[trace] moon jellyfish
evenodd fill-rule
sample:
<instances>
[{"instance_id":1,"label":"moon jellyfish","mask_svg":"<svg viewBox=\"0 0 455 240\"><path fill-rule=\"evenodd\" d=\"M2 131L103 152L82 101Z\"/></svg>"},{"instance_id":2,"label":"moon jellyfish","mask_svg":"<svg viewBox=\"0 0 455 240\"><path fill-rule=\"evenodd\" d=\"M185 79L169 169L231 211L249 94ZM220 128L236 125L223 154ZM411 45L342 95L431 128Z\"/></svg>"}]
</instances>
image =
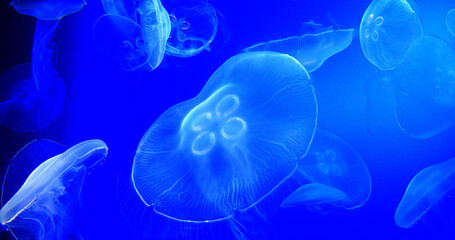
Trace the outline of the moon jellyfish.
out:
<instances>
[{"instance_id":1,"label":"moon jellyfish","mask_svg":"<svg viewBox=\"0 0 455 240\"><path fill-rule=\"evenodd\" d=\"M352 209L362 206L368 200L371 190L371 179L369 171L362 158L357 151L344 140L330 132L323 130L317 129L315 136L307 156L299 162L299 166L297 174L301 175L310 181L316 183L320 183L339 190L343 192L346 196L343 200L331 203L336 206L343 207L347 209Z\"/></svg>"},{"instance_id":2,"label":"moon jellyfish","mask_svg":"<svg viewBox=\"0 0 455 240\"><path fill-rule=\"evenodd\" d=\"M258 43L245 49L246 52L257 51L273 51L291 55L295 58L310 72L317 70L328 58L345 49L351 44L353 37L356 33L357 30L353 29L342 29L338 30L330 30L315 34L308 34L281 39L267 42Z\"/></svg>"},{"instance_id":3,"label":"moon jellyfish","mask_svg":"<svg viewBox=\"0 0 455 240\"><path fill-rule=\"evenodd\" d=\"M0 222L5 226L19 239L62 239L70 233L77 235L77 229L72 229L74 220L80 200L79 197L86 174L102 161L107 156L107 146L100 140L90 140L78 144L61 154L50 158L42 163L30 174L21 187L15 194L3 207L0 211ZM24 151L25 155L15 160L26 160L27 156L34 157L31 151ZM3 190L8 187L8 183L5 183Z\"/></svg>"},{"instance_id":4,"label":"moon jellyfish","mask_svg":"<svg viewBox=\"0 0 455 240\"><path fill-rule=\"evenodd\" d=\"M346 198L346 194L342 191L336 188L331 187L320 183L309 183L311 184L306 184L302 186L285 198L281 204L281 207L292 207L300 205L314 205L334 202L341 201Z\"/></svg>"},{"instance_id":5,"label":"moon jellyfish","mask_svg":"<svg viewBox=\"0 0 455 240\"><path fill-rule=\"evenodd\" d=\"M410 51L404 62L395 69L392 74L395 84L396 117L401 129L409 135L415 138L422 139L431 137L449 128L455 124L455 49L447 43L439 38L434 36L426 36L416 41L411 47Z\"/></svg>"},{"instance_id":6,"label":"moon jellyfish","mask_svg":"<svg viewBox=\"0 0 455 240\"><path fill-rule=\"evenodd\" d=\"M401 201L398 206L395 215L395 222L399 227L406 228L410 227L418 220L437 202L455 186L453 179L455 175L455 158L454 158L447 161L433 165L422 170L413 177L408 186Z\"/></svg>"},{"instance_id":7,"label":"moon jellyfish","mask_svg":"<svg viewBox=\"0 0 455 240\"><path fill-rule=\"evenodd\" d=\"M55 20L60 19L65 16L79 11L87 4L84 0L13 0L10 4L16 11L22 14L29 15L37 18L43 20Z\"/></svg>"},{"instance_id":8,"label":"moon jellyfish","mask_svg":"<svg viewBox=\"0 0 455 240\"><path fill-rule=\"evenodd\" d=\"M212 6L209 3L205 2L192 7L179 6L169 15L171 23L171 33L166 45L166 54L179 57L190 57L198 54L205 49L210 50L209 45L213 40L217 32L218 21L216 13Z\"/></svg>"},{"instance_id":9,"label":"moon jellyfish","mask_svg":"<svg viewBox=\"0 0 455 240\"><path fill-rule=\"evenodd\" d=\"M312 140L316 124L317 106L313 86L309 83L310 78L304 67L290 56L273 52L254 52L236 55L225 62L210 78L203 89L195 98L175 105L162 114L147 131L140 142L133 163L132 178L136 191L146 205L152 206L157 213L178 221L201 222L209 222L232 218L236 211L245 211L253 207L293 174L297 166L297 160L305 155Z\"/></svg>"},{"instance_id":10,"label":"moon jellyfish","mask_svg":"<svg viewBox=\"0 0 455 240\"><path fill-rule=\"evenodd\" d=\"M409 3L405 0L374 0L369 6L363 15L360 27L360 41L362 50L366 58L375 66L382 70L390 70L394 68L403 61L413 41L423 35L422 29L418 16Z\"/></svg>"},{"instance_id":11,"label":"moon jellyfish","mask_svg":"<svg viewBox=\"0 0 455 240\"><path fill-rule=\"evenodd\" d=\"M455 9L451 9L447 14L446 21L447 28L448 28L451 34L455 37Z\"/></svg>"},{"instance_id":12,"label":"moon jellyfish","mask_svg":"<svg viewBox=\"0 0 455 240\"><path fill-rule=\"evenodd\" d=\"M109 14L121 16L131 19L131 20L136 21L136 5L137 5L135 0L101 0L101 2L106 13Z\"/></svg>"}]
</instances>

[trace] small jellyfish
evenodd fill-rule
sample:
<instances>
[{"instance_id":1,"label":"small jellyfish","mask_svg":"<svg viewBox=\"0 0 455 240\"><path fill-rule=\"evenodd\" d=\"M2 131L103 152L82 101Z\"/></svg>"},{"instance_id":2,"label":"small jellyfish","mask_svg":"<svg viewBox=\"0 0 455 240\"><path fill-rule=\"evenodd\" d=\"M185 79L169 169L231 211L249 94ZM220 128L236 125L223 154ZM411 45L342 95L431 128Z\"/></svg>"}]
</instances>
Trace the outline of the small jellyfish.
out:
<instances>
[{"instance_id":1,"label":"small jellyfish","mask_svg":"<svg viewBox=\"0 0 455 240\"><path fill-rule=\"evenodd\" d=\"M292 207L300 205L317 205L327 203L331 203L341 201L346 198L346 194L342 191L336 188L328 186L324 184L318 183L310 183L304 185L300 187L288 196L283 201L281 204L281 207Z\"/></svg>"},{"instance_id":2,"label":"small jellyfish","mask_svg":"<svg viewBox=\"0 0 455 240\"><path fill-rule=\"evenodd\" d=\"M259 51L272 51L287 54L297 59L310 73L318 69L328 58L345 49L351 44L353 37L358 31L354 29L342 29L338 30L330 30L314 34L308 34L260 43L255 44L243 50L244 52Z\"/></svg>"},{"instance_id":3,"label":"small jellyfish","mask_svg":"<svg viewBox=\"0 0 455 240\"><path fill-rule=\"evenodd\" d=\"M403 62L391 73L394 83L394 87L396 106L396 117L400 127L405 133L414 138L423 139L431 137L444 131L455 124L455 49L443 40L435 36L426 36L413 43L408 54Z\"/></svg>"},{"instance_id":4,"label":"small jellyfish","mask_svg":"<svg viewBox=\"0 0 455 240\"><path fill-rule=\"evenodd\" d=\"M93 29L93 33L96 44L100 50L119 64L121 68L127 71L131 71L141 67L148 63L151 54L144 40L143 28L133 20L119 15L106 14L98 19L95 24Z\"/></svg>"},{"instance_id":5,"label":"small jellyfish","mask_svg":"<svg viewBox=\"0 0 455 240\"><path fill-rule=\"evenodd\" d=\"M428 210L454 187L455 167L455 157L449 160L438 164L433 165L422 170L413 177L408 186L401 201L400 202L395 213L395 222L399 227L406 228L411 226L425 214Z\"/></svg>"},{"instance_id":6,"label":"small jellyfish","mask_svg":"<svg viewBox=\"0 0 455 240\"><path fill-rule=\"evenodd\" d=\"M363 15L360 27L360 41L362 50L366 58L375 66L382 70L390 70L394 68L403 61L412 42L423 35L422 28L418 16L409 3L405 0L374 0L369 6Z\"/></svg>"},{"instance_id":7,"label":"small jellyfish","mask_svg":"<svg viewBox=\"0 0 455 240\"><path fill-rule=\"evenodd\" d=\"M320 183L339 190L347 196L340 201L336 201L331 204L348 209L356 208L361 206L368 200L371 190L371 179L369 171L362 158L357 151L344 140L330 132L324 130L318 129L315 134L314 139L307 156L301 160L295 178L302 176L313 183Z\"/></svg>"},{"instance_id":8,"label":"small jellyfish","mask_svg":"<svg viewBox=\"0 0 455 240\"><path fill-rule=\"evenodd\" d=\"M137 19L136 14L137 13L136 9L136 5L137 5L135 0L101 0L104 9L107 14L109 14L121 16L128 18L134 21L138 20Z\"/></svg>"},{"instance_id":9,"label":"small jellyfish","mask_svg":"<svg viewBox=\"0 0 455 240\"><path fill-rule=\"evenodd\" d=\"M71 232L74 235L78 235L78 230L74 228L74 219L78 212L77 208L80 203L80 193L86 174L102 161L107 156L107 148L104 142L100 140L90 140L78 144L61 154L50 158L42 163L35 169L30 174L20 188L8 202L4 205L0 211L0 223L6 227L19 239L62 239ZM27 161L27 157L35 157L32 152L23 149L13 160L13 165L18 161ZM8 191L9 185L6 181L3 186L2 192ZM15 176L6 177L7 181L15 181ZM11 167L22 166L27 163L20 163ZM33 143L27 146L33 146Z\"/></svg>"},{"instance_id":10,"label":"small jellyfish","mask_svg":"<svg viewBox=\"0 0 455 240\"><path fill-rule=\"evenodd\" d=\"M200 93L194 98L171 107L156 120L140 141L133 163L132 178L136 191L146 205L152 206L157 213L178 221L193 222L210 222L232 218L236 211L245 211L253 207L293 174L297 166L297 159L305 156L314 134L317 116L317 106L314 90L307 72L299 62L288 55L272 52L252 52L237 55L226 61L210 78Z\"/></svg>"},{"instance_id":11,"label":"small jellyfish","mask_svg":"<svg viewBox=\"0 0 455 240\"><path fill-rule=\"evenodd\" d=\"M455 9L451 9L447 14L446 21L447 28L448 28L453 37L455 37Z\"/></svg>"},{"instance_id":12,"label":"small jellyfish","mask_svg":"<svg viewBox=\"0 0 455 240\"><path fill-rule=\"evenodd\" d=\"M173 10L169 16L171 23L171 33L166 45L166 54L179 57L190 57L198 54L205 49L210 50L209 46L215 37L217 31L218 21L216 13L213 7L208 3L207 2L191 7L179 6Z\"/></svg>"},{"instance_id":13,"label":"small jellyfish","mask_svg":"<svg viewBox=\"0 0 455 240\"><path fill-rule=\"evenodd\" d=\"M55 20L60 19L65 16L79 11L87 4L85 0L13 0L10 4L16 11L22 14L29 15L37 18L43 20Z\"/></svg>"}]
</instances>

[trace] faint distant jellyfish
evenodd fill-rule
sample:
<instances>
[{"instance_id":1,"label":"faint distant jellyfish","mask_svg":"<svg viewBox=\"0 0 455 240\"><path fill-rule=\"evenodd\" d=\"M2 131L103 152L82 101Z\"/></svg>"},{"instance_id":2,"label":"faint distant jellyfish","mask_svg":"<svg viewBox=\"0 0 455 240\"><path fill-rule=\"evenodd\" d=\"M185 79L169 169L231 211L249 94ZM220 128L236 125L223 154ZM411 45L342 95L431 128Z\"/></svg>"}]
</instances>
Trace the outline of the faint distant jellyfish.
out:
<instances>
[{"instance_id":1,"label":"faint distant jellyfish","mask_svg":"<svg viewBox=\"0 0 455 240\"><path fill-rule=\"evenodd\" d=\"M390 70L394 68L403 61L412 42L423 35L422 29L418 16L406 0L374 0L368 7L363 16L360 26L360 39L361 47L367 59L375 66L382 70Z\"/></svg>"},{"instance_id":2,"label":"faint distant jellyfish","mask_svg":"<svg viewBox=\"0 0 455 240\"><path fill-rule=\"evenodd\" d=\"M132 71L148 63L151 54L144 40L144 35L143 28L133 20L119 15L106 14L97 20L94 26L93 33L95 41L99 49L119 64L121 68L127 71Z\"/></svg>"},{"instance_id":3,"label":"faint distant jellyfish","mask_svg":"<svg viewBox=\"0 0 455 240\"><path fill-rule=\"evenodd\" d=\"M336 188L331 187L320 183L310 183L302 186L285 198L281 204L281 207L292 207L300 205L314 205L328 203L332 203L344 200L346 198L346 194L342 191Z\"/></svg>"},{"instance_id":4,"label":"faint distant jellyfish","mask_svg":"<svg viewBox=\"0 0 455 240\"><path fill-rule=\"evenodd\" d=\"M454 187L455 165L455 158L454 158L447 161L433 165L422 170L413 177L408 186L401 201L400 202L395 213L395 222L399 227L406 228L411 226L425 214L428 210Z\"/></svg>"},{"instance_id":5,"label":"faint distant jellyfish","mask_svg":"<svg viewBox=\"0 0 455 240\"><path fill-rule=\"evenodd\" d=\"M403 62L393 71L394 87L396 106L396 114L397 120L401 129L410 136L420 139L428 138L438 134L455 125L455 49L443 40L434 36L426 36L414 42L411 47L408 55Z\"/></svg>"},{"instance_id":6,"label":"faint distant jellyfish","mask_svg":"<svg viewBox=\"0 0 455 240\"><path fill-rule=\"evenodd\" d=\"M209 222L231 218L236 211L246 211L264 198L295 171L298 158L305 156L314 133L317 115L317 107L313 87L309 82L310 78L306 70L293 57L273 52L255 52L236 55L225 62L211 77L203 89L195 98L175 105L160 116L144 135L138 147L133 163L132 178L136 191L146 205L152 206L157 213L178 221L199 222Z\"/></svg>"},{"instance_id":7,"label":"faint distant jellyfish","mask_svg":"<svg viewBox=\"0 0 455 240\"><path fill-rule=\"evenodd\" d=\"M136 0L101 0L104 9L107 14L122 16L130 19L134 21L138 20L137 19L136 14L137 13L136 8L137 7Z\"/></svg>"},{"instance_id":8,"label":"faint distant jellyfish","mask_svg":"<svg viewBox=\"0 0 455 240\"><path fill-rule=\"evenodd\" d=\"M344 140L330 132L318 129L315 136L307 156L301 160L295 177L303 176L311 182L323 184L338 190L344 193L346 197L339 201L335 201L331 204L348 209L352 209L362 206L368 200L371 190L371 179L369 171L362 158L357 151ZM296 196L302 196L302 193L292 193ZM338 196L342 195L338 192Z\"/></svg>"},{"instance_id":9,"label":"faint distant jellyfish","mask_svg":"<svg viewBox=\"0 0 455 240\"><path fill-rule=\"evenodd\" d=\"M59 155L52 157L41 164L31 173L18 191L3 207L0 211L0 223L5 226L19 239L62 239L71 232L76 235L78 234L77 229L72 229L74 220L80 200L80 192L87 172L91 170L105 158L107 154L107 146L100 140L90 140L78 144ZM5 183L3 190L9 186ZM24 156L20 160L27 160Z\"/></svg>"},{"instance_id":10,"label":"faint distant jellyfish","mask_svg":"<svg viewBox=\"0 0 455 240\"><path fill-rule=\"evenodd\" d=\"M209 46L215 37L217 31L218 21L216 13L212 6L208 3L203 3L190 8L182 6L179 6L169 15L171 23L171 33L166 46L166 54L179 57L190 57L198 54L205 49L210 50Z\"/></svg>"},{"instance_id":11,"label":"faint distant jellyfish","mask_svg":"<svg viewBox=\"0 0 455 240\"><path fill-rule=\"evenodd\" d=\"M451 34L455 37L455 9L451 9L447 14L446 21L447 28L448 28Z\"/></svg>"},{"instance_id":12,"label":"faint distant jellyfish","mask_svg":"<svg viewBox=\"0 0 455 240\"><path fill-rule=\"evenodd\" d=\"M290 55L297 59L310 73L318 69L328 58L345 49L351 44L353 37L358 31L354 29L341 29L339 30L330 30L314 34L308 34L281 39L267 42L258 43L242 50L247 52L256 51L273 51Z\"/></svg>"},{"instance_id":13,"label":"faint distant jellyfish","mask_svg":"<svg viewBox=\"0 0 455 240\"><path fill-rule=\"evenodd\" d=\"M10 4L16 11L22 14L29 15L37 18L43 20L55 20L60 19L65 16L79 11L87 4L84 0L13 0Z\"/></svg>"}]
</instances>

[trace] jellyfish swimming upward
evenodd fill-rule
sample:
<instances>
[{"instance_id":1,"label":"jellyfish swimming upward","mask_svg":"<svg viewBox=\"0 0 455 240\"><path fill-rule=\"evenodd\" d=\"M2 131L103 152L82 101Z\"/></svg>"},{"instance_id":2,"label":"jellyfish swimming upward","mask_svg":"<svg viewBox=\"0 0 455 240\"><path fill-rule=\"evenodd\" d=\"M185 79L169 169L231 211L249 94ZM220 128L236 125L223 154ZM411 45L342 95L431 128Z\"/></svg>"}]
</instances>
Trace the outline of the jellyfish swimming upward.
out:
<instances>
[{"instance_id":1,"label":"jellyfish swimming upward","mask_svg":"<svg viewBox=\"0 0 455 240\"><path fill-rule=\"evenodd\" d=\"M362 50L365 56L373 65L382 70L390 70L394 68L403 61L406 54L412 42L423 35L422 27L418 16L409 3L405 0L374 0L369 6L363 16L360 25L360 41Z\"/></svg>"},{"instance_id":2,"label":"jellyfish swimming upward","mask_svg":"<svg viewBox=\"0 0 455 240\"><path fill-rule=\"evenodd\" d=\"M107 156L107 146L100 140L89 140L76 145L66 151L43 162L30 174L21 187L9 201L4 205L0 211L0 223L5 226L19 239L63 239L69 234L78 235L77 229L72 229L74 220L79 202L79 196L86 174L102 161ZM26 160L28 156L20 156L17 160ZM5 179L12 181L14 180L14 176ZM29 150L22 154L31 154ZM8 182L3 186L9 187ZM5 187L1 191L6 191ZM18 164L19 167L24 164Z\"/></svg>"},{"instance_id":3,"label":"jellyfish swimming upward","mask_svg":"<svg viewBox=\"0 0 455 240\"><path fill-rule=\"evenodd\" d=\"M144 203L153 207L157 213L180 221L209 222L233 217L234 212L247 210L269 194L295 171L298 158L305 156L316 127L317 107L313 86L309 82L310 78L304 67L296 60L288 55L272 52L253 52L236 55L225 62L210 78L200 93L194 98L171 107L158 118L145 134L139 144L133 163L132 178L136 190Z\"/></svg>"}]
</instances>

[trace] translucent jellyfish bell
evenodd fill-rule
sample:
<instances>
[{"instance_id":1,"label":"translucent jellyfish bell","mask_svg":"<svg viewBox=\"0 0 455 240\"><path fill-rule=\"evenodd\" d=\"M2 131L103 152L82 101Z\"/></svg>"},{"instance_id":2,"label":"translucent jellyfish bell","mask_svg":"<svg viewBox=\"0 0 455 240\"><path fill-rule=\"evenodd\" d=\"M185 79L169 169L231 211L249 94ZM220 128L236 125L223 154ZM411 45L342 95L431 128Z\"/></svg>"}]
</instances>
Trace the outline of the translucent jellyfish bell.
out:
<instances>
[{"instance_id":1,"label":"translucent jellyfish bell","mask_svg":"<svg viewBox=\"0 0 455 240\"><path fill-rule=\"evenodd\" d=\"M412 42L423 35L422 28L418 16L409 3L405 0L374 0L369 6L363 15L360 27L360 41L362 50L366 58L375 66L382 70L390 70L394 68L403 61Z\"/></svg>"},{"instance_id":2,"label":"translucent jellyfish bell","mask_svg":"<svg viewBox=\"0 0 455 240\"><path fill-rule=\"evenodd\" d=\"M0 223L5 226L19 239L62 239L71 231L77 235L77 230L71 229L79 202L79 196L86 174L104 159L107 153L107 146L100 140L89 140L76 145L63 153L47 160L38 166L28 177L22 186L8 202L4 205L0 211ZM28 156L21 156L15 160L26 160ZM9 187L8 182L4 183L3 191ZM32 154L29 150L18 154Z\"/></svg>"},{"instance_id":3,"label":"translucent jellyfish bell","mask_svg":"<svg viewBox=\"0 0 455 240\"><path fill-rule=\"evenodd\" d=\"M16 11L22 14L29 15L37 18L43 20L55 20L60 19L65 16L79 11L87 4L84 0L13 0L10 4Z\"/></svg>"},{"instance_id":4,"label":"translucent jellyfish bell","mask_svg":"<svg viewBox=\"0 0 455 240\"><path fill-rule=\"evenodd\" d=\"M317 106L313 87L309 82L310 78L306 70L293 57L273 52L253 52L236 55L225 62L211 77L203 89L195 98L175 105L160 116L144 135L138 147L133 164L132 177L135 189L145 204L152 206L157 213L181 221L207 222L231 218L235 211L243 211L249 209L266 196L293 173L297 165L297 159L305 155L314 133L317 115Z\"/></svg>"},{"instance_id":5,"label":"translucent jellyfish bell","mask_svg":"<svg viewBox=\"0 0 455 240\"><path fill-rule=\"evenodd\" d=\"M455 9L451 9L447 14L446 21L447 28L448 28L451 34L455 37Z\"/></svg>"},{"instance_id":6,"label":"translucent jellyfish bell","mask_svg":"<svg viewBox=\"0 0 455 240\"><path fill-rule=\"evenodd\" d=\"M245 52L258 51L273 51L288 54L296 59L310 72L317 70L328 58L345 49L351 44L354 35L357 34L357 30L353 29L346 29L334 30L330 29L330 30L315 34L308 34L265 42L258 43L244 49Z\"/></svg>"},{"instance_id":7,"label":"translucent jellyfish bell","mask_svg":"<svg viewBox=\"0 0 455 240\"><path fill-rule=\"evenodd\" d=\"M98 48L108 56L113 59L119 64L121 68L127 71L131 71L141 67L149 62L151 53L144 40L144 35L143 28L133 20L119 15L106 14L97 20L94 26L93 31L94 38Z\"/></svg>"},{"instance_id":8,"label":"translucent jellyfish bell","mask_svg":"<svg viewBox=\"0 0 455 240\"><path fill-rule=\"evenodd\" d=\"M427 36L415 41L411 47L408 55L403 62L391 73L395 83L394 87L396 106L396 112L397 120L402 130L412 137L422 139L431 137L449 128L455 124L455 49L440 38L433 36Z\"/></svg>"},{"instance_id":9,"label":"translucent jellyfish bell","mask_svg":"<svg viewBox=\"0 0 455 240\"><path fill-rule=\"evenodd\" d=\"M395 215L395 222L399 227L406 228L410 227L418 220L438 201L450 190L454 188L455 164L455 158L454 158L447 161L427 167L415 175L408 185L403 197L398 206Z\"/></svg>"},{"instance_id":10,"label":"translucent jellyfish bell","mask_svg":"<svg viewBox=\"0 0 455 240\"><path fill-rule=\"evenodd\" d=\"M190 57L198 54L205 49L210 50L209 45L213 40L217 32L218 21L216 13L212 6L206 2L192 7L179 6L171 12L170 16L171 26L171 33L166 46L166 54L179 57Z\"/></svg>"},{"instance_id":11,"label":"translucent jellyfish bell","mask_svg":"<svg viewBox=\"0 0 455 240\"><path fill-rule=\"evenodd\" d=\"M281 204L281 207L292 207L300 205L315 205L327 203L331 203L341 201L346 198L346 194L342 191L336 188L331 187L324 184L318 183L310 183L302 186L285 198Z\"/></svg>"},{"instance_id":12,"label":"translucent jellyfish bell","mask_svg":"<svg viewBox=\"0 0 455 240\"><path fill-rule=\"evenodd\" d=\"M104 9L107 14L109 14L121 16L128 18L134 21L136 21L136 13L137 13L136 9L136 5L137 5L135 0L101 0Z\"/></svg>"},{"instance_id":13,"label":"translucent jellyfish bell","mask_svg":"<svg viewBox=\"0 0 455 240\"><path fill-rule=\"evenodd\" d=\"M317 129L315 136L307 156L299 162L298 174L303 176L310 181L316 183L320 183L344 192L346 196L343 200L331 203L334 205L350 209L362 206L368 200L371 190L371 179L369 171L362 158L357 151L344 140L330 132L323 130Z\"/></svg>"}]
</instances>

